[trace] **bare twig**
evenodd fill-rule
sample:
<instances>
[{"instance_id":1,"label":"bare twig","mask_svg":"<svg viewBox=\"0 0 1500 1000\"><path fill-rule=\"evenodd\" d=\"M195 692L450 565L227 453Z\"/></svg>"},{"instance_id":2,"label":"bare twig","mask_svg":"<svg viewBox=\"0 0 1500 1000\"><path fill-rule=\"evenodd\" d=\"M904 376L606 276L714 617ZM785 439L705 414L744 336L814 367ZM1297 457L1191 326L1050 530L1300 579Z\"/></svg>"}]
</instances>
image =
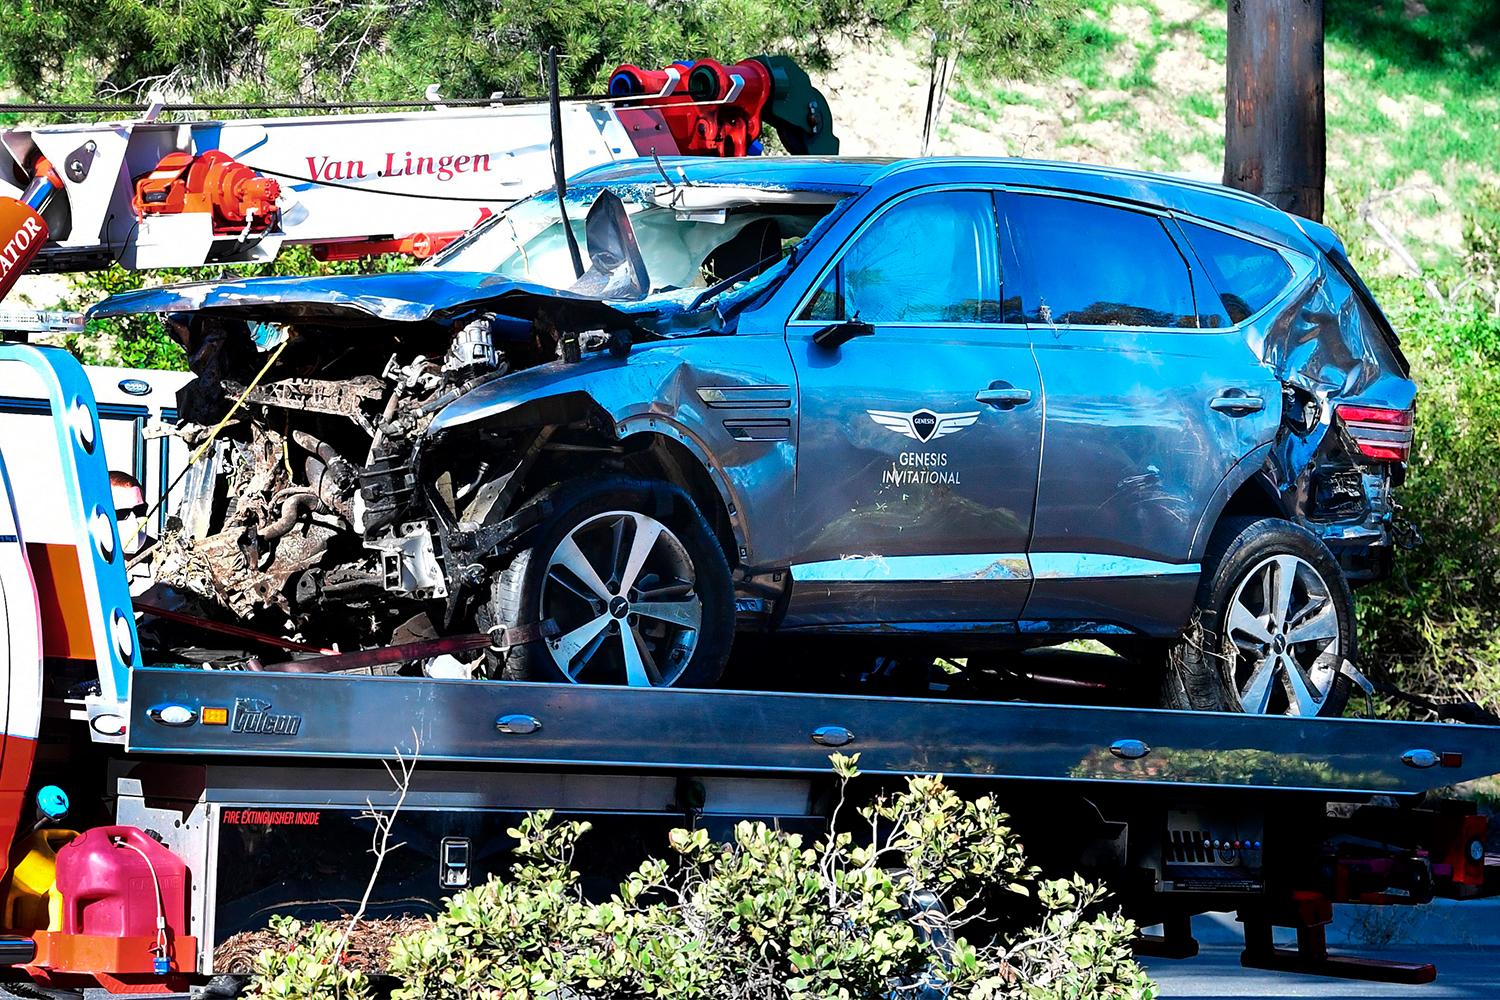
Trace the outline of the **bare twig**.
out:
<instances>
[{"instance_id":1,"label":"bare twig","mask_svg":"<svg viewBox=\"0 0 1500 1000\"><path fill-rule=\"evenodd\" d=\"M334 954L333 963L336 967L341 961L351 935L364 916L385 859L390 852L404 846L404 842L390 843L392 828L407 795L420 751L420 737L413 728L413 748L409 758L399 747L395 748L397 768L393 769L389 762L382 762L396 787L396 802L389 812L380 812L367 797L366 802L367 809L358 817L372 819L375 825L372 834L371 853L375 855L375 863L356 912L350 918Z\"/></svg>"},{"instance_id":2,"label":"bare twig","mask_svg":"<svg viewBox=\"0 0 1500 1000\"><path fill-rule=\"evenodd\" d=\"M1399 188L1394 191L1379 195L1370 195L1357 207L1357 215L1371 227L1382 241L1412 274L1416 278L1423 279L1423 269L1420 264L1393 232L1371 209L1372 202L1388 197L1403 189ZM1447 303L1433 279L1428 278L1423 281L1424 290L1442 307Z\"/></svg>"}]
</instances>

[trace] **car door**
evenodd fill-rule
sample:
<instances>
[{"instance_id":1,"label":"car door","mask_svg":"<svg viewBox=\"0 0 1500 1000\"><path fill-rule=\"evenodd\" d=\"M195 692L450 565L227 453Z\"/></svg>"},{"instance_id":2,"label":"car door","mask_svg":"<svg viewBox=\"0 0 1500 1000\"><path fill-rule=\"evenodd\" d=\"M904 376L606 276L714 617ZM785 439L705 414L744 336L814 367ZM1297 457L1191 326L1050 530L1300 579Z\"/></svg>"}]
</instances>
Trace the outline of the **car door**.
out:
<instances>
[{"instance_id":1,"label":"car door","mask_svg":"<svg viewBox=\"0 0 1500 1000\"><path fill-rule=\"evenodd\" d=\"M1047 403L1036 515L1029 552L1035 582L1023 617L1030 622L1094 622L1165 634L1182 628L1195 591L1199 567L1192 557L1195 536L1215 490L1235 465L1273 440L1280 413L1280 385L1235 329L1210 329L1218 303L1195 303L1192 256L1171 218L1136 207L1056 194L1009 192L1001 198L1027 281L1024 306Z\"/></svg>"},{"instance_id":2,"label":"car door","mask_svg":"<svg viewBox=\"0 0 1500 1000\"><path fill-rule=\"evenodd\" d=\"M800 400L796 489L791 499L796 553L787 625L1013 621L1023 608L1030 582L1024 554L1032 520L1041 436L1042 389L1018 305L1007 323L1001 305L1004 276L993 191L973 188L928 188L888 201L857 229L816 283L786 329ZM827 332L856 334L840 345L826 344Z\"/></svg>"}]
</instances>

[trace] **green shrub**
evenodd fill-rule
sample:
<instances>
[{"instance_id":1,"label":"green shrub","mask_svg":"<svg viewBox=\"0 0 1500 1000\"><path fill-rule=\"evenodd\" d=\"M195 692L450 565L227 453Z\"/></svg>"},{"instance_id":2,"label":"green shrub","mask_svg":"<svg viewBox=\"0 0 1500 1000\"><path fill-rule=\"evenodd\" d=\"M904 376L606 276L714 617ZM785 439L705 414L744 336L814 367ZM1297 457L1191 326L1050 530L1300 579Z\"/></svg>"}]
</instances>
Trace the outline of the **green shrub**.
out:
<instances>
[{"instance_id":1,"label":"green shrub","mask_svg":"<svg viewBox=\"0 0 1500 1000\"><path fill-rule=\"evenodd\" d=\"M392 1000L535 1000L546 997L708 1000L847 1000L914 995L922 985L944 989L953 1000L1151 998L1156 991L1131 957L1132 922L1098 910L1104 891L1080 879L1041 880L991 798L964 800L937 778L910 778L904 791L861 810L863 842L845 831L812 843L760 823L740 822L729 845L712 843L705 830L675 830L669 837L673 861L646 860L605 903L584 901L572 857L589 824L553 821L551 812L534 813L509 833L520 841L510 880L494 879L452 897L431 927L393 940L387 972L397 980ZM253 990L259 1000L365 1000L369 983L337 974L336 931L314 925L295 948L262 953ZM980 899L1026 897L1042 920L1012 941L991 938L974 944L957 933L981 914ZM854 775L857 757L833 759L843 781Z\"/></svg>"},{"instance_id":2,"label":"green shrub","mask_svg":"<svg viewBox=\"0 0 1500 1000\"><path fill-rule=\"evenodd\" d=\"M286 944L285 948L264 950L254 961L254 995L265 1000L300 1000L304 998L342 998L346 1000L362 1000L370 995L370 981L365 972L350 968L343 960L341 932L328 924L318 923L307 925L293 918L273 916L270 921L271 930Z\"/></svg>"},{"instance_id":3,"label":"green shrub","mask_svg":"<svg viewBox=\"0 0 1500 1000\"><path fill-rule=\"evenodd\" d=\"M1476 700L1493 706L1500 697L1500 489L1500 317L1478 298L1444 308L1429 298L1415 282L1382 282L1377 294L1402 337L1419 389L1416 413L1416 439L1407 483L1397 495L1406 515L1424 536L1424 543L1411 552L1398 552L1391 580L1359 593L1359 610L1364 658L1373 673L1407 689L1441 700ZM1386 711L1404 714L1410 709L1390 704Z\"/></svg>"}]
</instances>

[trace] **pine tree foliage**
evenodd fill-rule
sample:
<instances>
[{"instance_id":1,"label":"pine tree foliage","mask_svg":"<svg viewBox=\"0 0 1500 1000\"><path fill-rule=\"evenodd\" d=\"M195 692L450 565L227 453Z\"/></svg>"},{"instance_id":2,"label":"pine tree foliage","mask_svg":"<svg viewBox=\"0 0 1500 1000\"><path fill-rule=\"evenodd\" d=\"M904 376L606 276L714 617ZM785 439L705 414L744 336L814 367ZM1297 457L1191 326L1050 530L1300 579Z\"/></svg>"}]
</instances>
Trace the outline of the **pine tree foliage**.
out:
<instances>
[{"instance_id":1,"label":"pine tree foliage","mask_svg":"<svg viewBox=\"0 0 1500 1000\"><path fill-rule=\"evenodd\" d=\"M177 100L402 99L418 96L434 82L445 96L534 95L544 91L540 54L553 44L560 48L563 92L602 93L613 67L627 62L651 68L706 56L731 61L764 52L792 55L813 71L826 67L839 43L894 32L960 55L978 72L1030 72L1053 66L1064 50L1079 0L510 0L176 0L0 0L0 61L14 86L31 99L81 101L139 98L153 88Z\"/></svg>"}]
</instances>

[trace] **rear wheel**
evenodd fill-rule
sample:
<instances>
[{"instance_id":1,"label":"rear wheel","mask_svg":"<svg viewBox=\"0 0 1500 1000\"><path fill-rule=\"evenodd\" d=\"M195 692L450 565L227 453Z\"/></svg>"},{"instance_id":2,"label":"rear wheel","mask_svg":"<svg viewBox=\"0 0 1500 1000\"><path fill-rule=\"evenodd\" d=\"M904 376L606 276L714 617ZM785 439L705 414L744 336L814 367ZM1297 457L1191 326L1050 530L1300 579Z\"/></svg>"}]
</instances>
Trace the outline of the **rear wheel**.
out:
<instances>
[{"instance_id":1,"label":"rear wheel","mask_svg":"<svg viewBox=\"0 0 1500 1000\"><path fill-rule=\"evenodd\" d=\"M1357 644L1352 593L1334 557L1315 535L1293 522L1275 518L1229 518L1219 525L1210 541L1196 603L1196 625L1169 656L1163 703L1171 707L1309 716L1341 716L1349 696L1349 679L1340 672L1344 661L1356 659Z\"/></svg>"},{"instance_id":2,"label":"rear wheel","mask_svg":"<svg viewBox=\"0 0 1500 1000\"><path fill-rule=\"evenodd\" d=\"M491 669L505 679L561 681L659 687L712 686L721 676L733 638L735 601L726 556L690 497L670 484L624 479L608 479L563 485L531 501L551 504L552 514L534 529L535 545L517 554L508 568L493 579L490 604L480 616L483 628L553 620L560 630L557 636L512 648Z\"/></svg>"}]
</instances>

